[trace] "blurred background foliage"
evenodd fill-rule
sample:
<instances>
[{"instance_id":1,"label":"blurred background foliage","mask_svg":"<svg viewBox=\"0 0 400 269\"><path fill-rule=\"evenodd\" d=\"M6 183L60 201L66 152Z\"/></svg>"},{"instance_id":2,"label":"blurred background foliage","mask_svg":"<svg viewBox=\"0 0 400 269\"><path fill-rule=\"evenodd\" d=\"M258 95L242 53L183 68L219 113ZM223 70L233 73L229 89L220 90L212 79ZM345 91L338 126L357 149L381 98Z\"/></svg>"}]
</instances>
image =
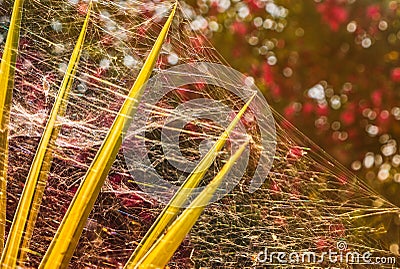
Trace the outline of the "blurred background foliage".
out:
<instances>
[{"instance_id":1,"label":"blurred background foliage","mask_svg":"<svg viewBox=\"0 0 400 269\"><path fill-rule=\"evenodd\" d=\"M193 1L189 0L183 7L184 12L188 18L192 29L204 33L231 66L252 77L268 99L269 104L336 159L348 167L391 201L400 206L400 155L398 147L400 140L400 65L399 61L400 45L400 1L376 0L204 0ZM199 39L199 46L203 46L208 41Z\"/></svg>"}]
</instances>

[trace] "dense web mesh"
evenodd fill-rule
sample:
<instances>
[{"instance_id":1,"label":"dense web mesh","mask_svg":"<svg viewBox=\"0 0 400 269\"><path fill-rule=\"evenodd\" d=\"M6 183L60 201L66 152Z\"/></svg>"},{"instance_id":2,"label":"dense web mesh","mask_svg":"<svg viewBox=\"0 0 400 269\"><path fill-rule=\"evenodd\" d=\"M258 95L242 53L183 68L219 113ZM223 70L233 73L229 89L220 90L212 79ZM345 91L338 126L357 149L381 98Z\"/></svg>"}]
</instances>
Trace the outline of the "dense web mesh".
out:
<instances>
[{"instance_id":1,"label":"dense web mesh","mask_svg":"<svg viewBox=\"0 0 400 269\"><path fill-rule=\"evenodd\" d=\"M253 163L249 162L248 173L230 194L209 206L169 263L171 268L262 268L256 255L266 247L270 250L301 251L320 251L336 248L337 241L346 241L349 250L373 251L375 255L391 256L398 254L400 215L399 209L378 195L275 113L277 136L277 147L272 169L262 187L254 193L248 193L248 184ZM110 1L96 1L90 22L85 44L65 117L58 118L62 129L56 143L49 180L30 247L29 258L25 266L36 267L42 258L86 171L108 130L158 34L171 7L172 2ZM84 1L37 1L25 2L10 127L10 153L7 196L7 228L9 228L37 146L83 22L88 4ZM91 214L71 263L71 268L115 268L123 265L163 207L160 203L140 190L128 170L121 151L112 167L107 180ZM154 72L178 64L196 61L223 62L203 36L192 33L188 19L196 15L181 2ZM0 34L5 38L12 8L12 1L0 1ZM214 94L204 94L205 90L193 85L189 89L209 98L222 98L234 105L233 97L216 87L208 90ZM182 136L182 146L188 153L187 158L196 158L198 144L192 136ZM158 170L167 178L174 180L177 172L166 165ZM219 158L210 170L209 179L219 170L223 158ZM185 102L185 92L177 92L174 101ZM217 137L221 132L209 129L209 135ZM148 139L158 141L160 136L149 134ZM203 134L205 128L193 129ZM343 263L340 267L352 267Z\"/></svg>"}]
</instances>

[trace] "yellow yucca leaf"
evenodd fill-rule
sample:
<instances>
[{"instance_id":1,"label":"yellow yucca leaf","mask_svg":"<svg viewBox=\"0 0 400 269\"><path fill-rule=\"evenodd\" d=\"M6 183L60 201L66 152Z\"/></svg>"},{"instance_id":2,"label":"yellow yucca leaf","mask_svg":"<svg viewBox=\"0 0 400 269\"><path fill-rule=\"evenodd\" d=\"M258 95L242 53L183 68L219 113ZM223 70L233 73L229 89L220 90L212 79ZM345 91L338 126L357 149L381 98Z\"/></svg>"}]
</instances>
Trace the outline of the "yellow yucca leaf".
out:
<instances>
[{"instance_id":1,"label":"yellow yucca leaf","mask_svg":"<svg viewBox=\"0 0 400 269\"><path fill-rule=\"evenodd\" d=\"M4 244L5 231L6 213L6 196L8 152L8 128L12 94L14 83L15 66L18 50L20 27L24 0L15 0L9 28L0 65L0 251L2 251Z\"/></svg>"},{"instance_id":2,"label":"yellow yucca leaf","mask_svg":"<svg viewBox=\"0 0 400 269\"><path fill-rule=\"evenodd\" d=\"M210 201L225 177L242 154L249 142L248 140L242 144L236 152L230 158L215 177L182 213L168 228L165 234L162 235L142 259L138 263L135 268L143 268L147 269L154 268L163 268L167 264L174 253L196 222L200 216L204 209L206 204Z\"/></svg>"},{"instance_id":3,"label":"yellow yucca leaf","mask_svg":"<svg viewBox=\"0 0 400 269\"><path fill-rule=\"evenodd\" d=\"M90 212L91 211L111 166L115 159L122 142L122 136L128 126L132 113L136 108L142 93L142 88L150 76L163 44L174 16L177 4L175 4L168 19L163 27L138 76L118 114L104 141L90 166L86 175L74 197L65 216L52 241L40 265L40 268L66 268L71 257L75 249Z\"/></svg>"},{"instance_id":4,"label":"yellow yucca leaf","mask_svg":"<svg viewBox=\"0 0 400 269\"><path fill-rule=\"evenodd\" d=\"M221 135L215 144L211 148L187 178L160 214L154 223L143 238L137 247L125 266L125 268L134 268L135 266L144 256L168 225L177 215L181 207L186 201L195 187L199 184L210 166L214 161L216 157L224 145L230 134L232 132L254 98L254 94L241 109L226 129Z\"/></svg>"},{"instance_id":5,"label":"yellow yucca leaf","mask_svg":"<svg viewBox=\"0 0 400 269\"><path fill-rule=\"evenodd\" d=\"M51 164L52 158L52 149L59 132L59 128L57 125L57 117L64 115L67 101L72 85L76 71L85 37L90 16L90 11L92 7L92 3L90 3L84 23L70 60L55 102L52 109L43 134L30 169L14 218L0 262L3 267L14 268L19 254L19 261L21 266L25 258L30 239L34 228L38 213Z\"/></svg>"}]
</instances>

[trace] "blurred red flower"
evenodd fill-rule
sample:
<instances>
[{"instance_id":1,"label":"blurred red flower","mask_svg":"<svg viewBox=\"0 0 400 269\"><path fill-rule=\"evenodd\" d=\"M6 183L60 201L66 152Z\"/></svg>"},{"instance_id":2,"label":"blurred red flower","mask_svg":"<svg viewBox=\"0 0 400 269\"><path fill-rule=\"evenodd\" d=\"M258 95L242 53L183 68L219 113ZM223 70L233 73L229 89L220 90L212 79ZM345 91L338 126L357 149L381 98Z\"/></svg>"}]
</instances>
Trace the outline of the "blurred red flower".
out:
<instances>
[{"instance_id":1,"label":"blurred red flower","mask_svg":"<svg viewBox=\"0 0 400 269\"><path fill-rule=\"evenodd\" d=\"M396 67L398 68L394 68L391 73L391 78L393 82L400 82L400 67Z\"/></svg>"},{"instance_id":2,"label":"blurred red flower","mask_svg":"<svg viewBox=\"0 0 400 269\"><path fill-rule=\"evenodd\" d=\"M347 11L343 6L342 1L334 0L327 0L322 3L318 4L317 9L317 11L321 14L322 18L323 21L329 25L332 31L338 31L341 24L342 24L346 21L348 17L348 13Z\"/></svg>"}]
</instances>

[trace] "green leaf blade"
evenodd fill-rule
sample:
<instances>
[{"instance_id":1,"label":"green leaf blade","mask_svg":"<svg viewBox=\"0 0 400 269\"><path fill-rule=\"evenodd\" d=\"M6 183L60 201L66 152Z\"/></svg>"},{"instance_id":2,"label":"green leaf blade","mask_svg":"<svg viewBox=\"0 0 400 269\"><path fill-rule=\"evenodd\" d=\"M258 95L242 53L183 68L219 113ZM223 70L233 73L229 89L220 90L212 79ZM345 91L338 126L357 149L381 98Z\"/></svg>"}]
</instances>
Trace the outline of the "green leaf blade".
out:
<instances>
[{"instance_id":1,"label":"green leaf blade","mask_svg":"<svg viewBox=\"0 0 400 269\"><path fill-rule=\"evenodd\" d=\"M71 57L56 99L48 120L42 137L35 155L22 193L4 250L2 254L0 263L5 266L11 268L15 267L19 256L19 263L22 266L25 259L27 250L37 217L43 194L46 185L52 159L53 146L54 142L58 136L59 130L57 126L57 117L64 115L67 102L74 78L85 38L88 26L92 4L90 3L87 14L78 39Z\"/></svg>"},{"instance_id":2,"label":"green leaf blade","mask_svg":"<svg viewBox=\"0 0 400 269\"><path fill-rule=\"evenodd\" d=\"M6 192L7 180L8 158L8 128L10 113L12 93L14 85L15 66L18 50L20 27L24 0L16 0L14 3L10 24L4 49L0 65L0 250L2 252L4 245L6 214Z\"/></svg>"},{"instance_id":3,"label":"green leaf blade","mask_svg":"<svg viewBox=\"0 0 400 269\"><path fill-rule=\"evenodd\" d=\"M173 197L160 214L154 223L140 242L133 253L125 266L126 269L130 269L135 267L137 263L141 260L161 234L163 233L166 228L177 215L195 187L199 184L210 166L224 145L230 134L232 132L252 101L255 95L254 94L241 109L226 129L221 135L217 141L207 153L188 177L178 190Z\"/></svg>"},{"instance_id":4,"label":"green leaf blade","mask_svg":"<svg viewBox=\"0 0 400 269\"><path fill-rule=\"evenodd\" d=\"M121 109L91 165L84 179L75 195L73 200L54 238L41 263L39 268L66 268L70 259L72 256L88 217L112 164L116 157L122 142L122 135L127 127L132 113L136 107L141 95L143 86L150 76L163 44L174 16L177 4L175 4L154 45L144 64Z\"/></svg>"},{"instance_id":5,"label":"green leaf blade","mask_svg":"<svg viewBox=\"0 0 400 269\"><path fill-rule=\"evenodd\" d=\"M167 232L161 236L153 246L136 266L135 268L164 268L171 258L176 250L197 221L204 209L206 204L211 200L214 194L222 182L225 176L229 173L233 166L243 153L249 142L249 140L242 144L236 152L232 155L219 172L214 178L196 198L168 228Z\"/></svg>"}]
</instances>

